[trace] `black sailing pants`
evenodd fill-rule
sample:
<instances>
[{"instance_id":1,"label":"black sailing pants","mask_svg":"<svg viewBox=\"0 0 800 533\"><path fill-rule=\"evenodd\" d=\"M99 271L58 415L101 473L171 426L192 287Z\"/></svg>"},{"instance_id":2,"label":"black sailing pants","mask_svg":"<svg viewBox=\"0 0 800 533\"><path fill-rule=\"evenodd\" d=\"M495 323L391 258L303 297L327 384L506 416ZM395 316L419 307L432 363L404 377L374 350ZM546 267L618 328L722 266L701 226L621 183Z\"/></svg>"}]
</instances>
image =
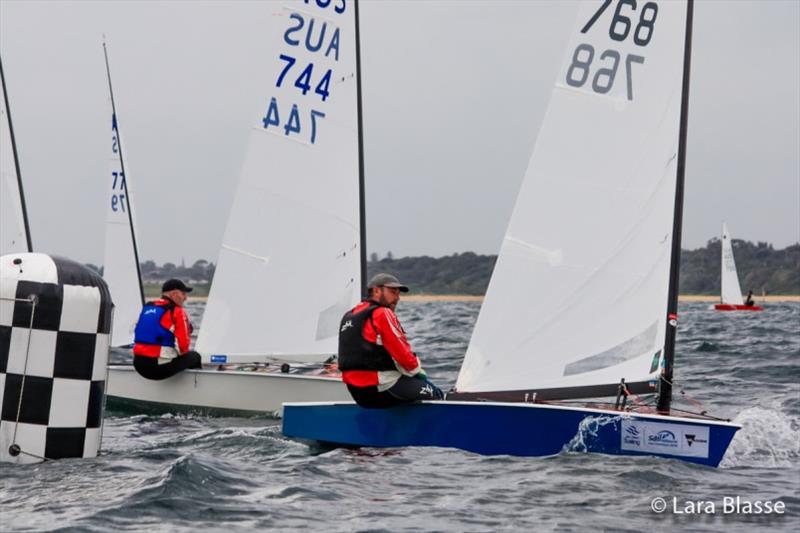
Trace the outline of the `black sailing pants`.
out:
<instances>
[{"instance_id":1,"label":"black sailing pants","mask_svg":"<svg viewBox=\"0 0 800 533\"><path fill-rule=\"evenodd\" d=\"M423 400L443 400L443 392L428 380L414 377L401 376L397 383L386 391L380 392L377 386L359 387L347 385L348 390L355 401L359 406L369 408L386 408Z\"/></svg>"},{"instance_id":2,"label":"black sailing pants","mask_svg":"<svg viewBox=\"0 0 800 533\"><path fill-rule=\"evenodd\" d=\"M181 355L164 364L158 364L158 358L134 355L134 369L142 376L151 380L162 380L170 377L186 369L193 368L202 368L201 358L200 354L195 351L189 351Z\"/></svg>"}]
</instances>

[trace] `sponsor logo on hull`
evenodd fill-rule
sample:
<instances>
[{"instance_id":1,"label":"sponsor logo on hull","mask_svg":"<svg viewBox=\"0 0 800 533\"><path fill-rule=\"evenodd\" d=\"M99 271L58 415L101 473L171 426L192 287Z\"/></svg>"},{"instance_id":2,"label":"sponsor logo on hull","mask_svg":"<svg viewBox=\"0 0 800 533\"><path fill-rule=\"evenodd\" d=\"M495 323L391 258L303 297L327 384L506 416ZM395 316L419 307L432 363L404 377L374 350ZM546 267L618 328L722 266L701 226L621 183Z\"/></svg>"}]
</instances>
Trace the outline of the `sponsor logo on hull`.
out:
<instances>
[{"instance_id":1,"label":"sponsor logo on hull","mask_svg":"<svg viewBox=\"0 0 800 533\"><path fill-rule=\"evenodd\" d=\"M709 446L709 428L700 426L644 421L632 419L623 419L621 427L621 440L620 445L622 450L666 454L679 456L708 458Z\"/></svg>"}]
</instances>

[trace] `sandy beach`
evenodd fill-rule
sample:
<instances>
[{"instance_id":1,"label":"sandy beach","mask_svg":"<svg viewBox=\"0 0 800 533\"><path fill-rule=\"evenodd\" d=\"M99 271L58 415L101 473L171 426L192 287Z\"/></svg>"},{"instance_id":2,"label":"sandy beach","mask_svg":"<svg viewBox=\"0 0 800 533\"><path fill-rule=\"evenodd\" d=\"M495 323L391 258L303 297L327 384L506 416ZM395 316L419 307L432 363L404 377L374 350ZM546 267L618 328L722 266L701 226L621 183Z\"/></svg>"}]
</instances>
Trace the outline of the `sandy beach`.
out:
<instances>
[{"instance_id":1,"label":"sandy beach","mask_svg":"<svg viewBox=\"0 0 800 533\"><path fill-rule=\"evenodd\" d=\"M765 303L786 302L800 302L800 295L774 295L758 296L754 295L754 301L757 303L767 302ZM679 301L692 302L707 302L716 303L720 301L719 296L705 295L679 295Z\"/></svg>"}]
</instances>

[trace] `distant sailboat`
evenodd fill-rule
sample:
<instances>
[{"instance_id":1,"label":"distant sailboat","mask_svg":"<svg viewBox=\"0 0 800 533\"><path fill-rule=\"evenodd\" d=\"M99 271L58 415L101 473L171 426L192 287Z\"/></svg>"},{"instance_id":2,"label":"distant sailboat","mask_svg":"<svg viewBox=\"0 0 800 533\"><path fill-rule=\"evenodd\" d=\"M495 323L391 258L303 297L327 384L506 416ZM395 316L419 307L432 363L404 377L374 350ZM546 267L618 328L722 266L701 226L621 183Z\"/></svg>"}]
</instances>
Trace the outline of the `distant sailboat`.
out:
<instances>
[{"instance_id":1,"label":"distant sailboat","mask_svg":"<svg viewBox=\"0 0 800 533\"><path fill-rule=\"evenodd\" d=\"M134 220L130 190L130 176L126 171L123 156L122 145L111 79L106 42L103 43L110 99L111 115L111 148L109 173L106 178L109 186L106 198L106 220L105 247L103 277L108 285L114 305L111 347L130 346L133 342L135 326L144 302L144 296L140 270Z\"/></svg>"},{"instance_id":2,"label":"distant sailboat","mask_svg":"<svg viewBox=\"0 0 800 533\"><path fill-rule=\"evenodd\" d=\"M425 402L388 409L363 409L350 402L284 404L283 432L286 436L352 446L446 446L479 453L542 456L569 450L624 455L653 455L718 466L739 425L671 406L675 343L691 36L692 0L635 2L606 0L602 2L584 2L555 88L453 393L443 402ZM616 402L588 401L611 396ZM656 392L645 400L635 395Z\"/></svg>"},{"instance_id":3,"label":"distant sailboat","mask_svg":"<svg viewBox=\"0 0 800 533\"><path fill-rule=\"evenodd\" d=\"M357 2L319 2L288 1L267 4L272 12L265 35L272 38L270 55L262 62L271 69L273 85L267 93L257 126L253 128L197 341L207 369L186 371L164 382L150 382L138 376L130 366L111 366L107 393L111 399L151 406L158 404L195 409L278 412L283 401L349 399L349 395L334 365L324 365L336 353L339 319L360 300L365 270L361 120Z\"/></svg>"},{"instance_id":4,"label":"distant sailboat","mask_svg":"<svg viewBox=\"0 0 800 533\"><path fill-rule=\"evenodd\" d=\"M9 100L2 63L0 58L0 89L2 93L0 104L0 255L19 252L32 252L32 248L29 225L13 128L10 113Z\"/></svg>"},{"instance_id":5,"label":"distant sailboat","mask_svg":"<svg viewBox=\"0 0 800 533\"><path fill-rule=\"evenodd\" d=\"M758 311L762 311L763 307L755 305L746 305L743 299L734 257L731 239L725 222L723 222L722 229L721 252L721 303L715 305L715 309L719 311L734 311L739 310Z\"/></svg>"}]
</instances>

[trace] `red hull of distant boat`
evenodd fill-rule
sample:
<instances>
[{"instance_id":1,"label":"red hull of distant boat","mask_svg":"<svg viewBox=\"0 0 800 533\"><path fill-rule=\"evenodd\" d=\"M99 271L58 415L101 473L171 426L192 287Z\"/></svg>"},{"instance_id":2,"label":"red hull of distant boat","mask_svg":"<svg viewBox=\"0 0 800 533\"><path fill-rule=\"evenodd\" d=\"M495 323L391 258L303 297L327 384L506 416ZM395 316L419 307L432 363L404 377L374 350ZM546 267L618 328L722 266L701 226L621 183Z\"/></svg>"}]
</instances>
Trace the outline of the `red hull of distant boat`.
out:
<instances>
[{"instance_id":1,"label":"red hull of distant boat","mask_svg":"<svg viewBox=\"0 0 800 533\"><path fill-rule=\"evenodd\" d=\"M755 305L751 306L742 305L726 304L715 304L715 310L720 311L763 311L763 307Z\"/></svg>"}]
</instances>

